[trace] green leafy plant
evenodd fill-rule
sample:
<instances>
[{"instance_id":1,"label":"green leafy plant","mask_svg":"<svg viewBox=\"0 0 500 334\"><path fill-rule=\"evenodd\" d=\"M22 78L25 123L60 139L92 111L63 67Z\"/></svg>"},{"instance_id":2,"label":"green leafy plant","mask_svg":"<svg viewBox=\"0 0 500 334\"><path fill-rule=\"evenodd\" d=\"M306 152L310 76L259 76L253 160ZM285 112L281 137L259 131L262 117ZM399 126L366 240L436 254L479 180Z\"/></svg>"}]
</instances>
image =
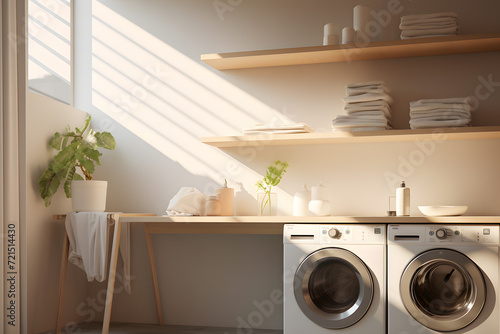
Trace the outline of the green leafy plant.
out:
<instances>
[{"instance_id":1,"label":"green leafy plant","mask_svg":"<svg viewBox=\"0 0 500 334\"><path fill-rule=\"evenodd\" d=\"M256 183L257 188L265 193L260 204L260 208L261 216L265 210L267 205L269 205L269 211L271 214L271 191L273 186L277 186L281 181L289 165L287 162L283 162L277 159L272 165L268 167L265 177L261 180Z\"/></svg>"},{"instance_id":2,"label":"green leafy plant","mask_svg":"<svg viewBox=\"0 0 500 334\"><path fill-rule=\"evenodd\" d=\"M42 198L44 199L46 207L50 205L52 196L56 193L62 181L64 181L64 190L67 198L71 198L71 180L85 180L82 176L76 172L78 167L87 181L92 179L92 175L95 170L95 164L101 165L99 158L102 154L98 150L98 148L113 150L116 145L114 137L108 132L96 132L90 128L90 124L91 116L86 118L85 123L82 129L76 128L73 132L68 125L66 133L62 134L56 132L50 142L50 146L59 151L39 179L39 191Z\"/></svg>"}]
</instances>

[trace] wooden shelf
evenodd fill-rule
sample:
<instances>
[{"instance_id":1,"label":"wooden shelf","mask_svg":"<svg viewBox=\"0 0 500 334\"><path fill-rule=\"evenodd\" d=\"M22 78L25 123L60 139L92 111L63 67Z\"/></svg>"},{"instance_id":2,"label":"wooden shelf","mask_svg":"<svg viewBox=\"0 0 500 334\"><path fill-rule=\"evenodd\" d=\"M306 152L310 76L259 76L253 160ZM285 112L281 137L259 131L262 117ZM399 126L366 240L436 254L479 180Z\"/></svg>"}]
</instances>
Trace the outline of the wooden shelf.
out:
<instances>
[{"instance_id":1,"label":"wooden shelf","mask_svg":"<svg viewBox=\"0 0 500 334\"><path fill-rule=\"evenodd\" d=\"M364 60L398 58L467 53L489 52L500 51L500 34L483 34L479 35L465 35L425 38L377 42L370 43L361 47L355 44L351 44L293 48L239 52L208 54L201 55L201 60L217 70L222 70L252 68L297 65L355 61Z\"/></svg>"},{"instance_id":2,"label":"wooden shelf","mask_svg":"<svg viewBox=\"0 0 500 334\"><path fill-rule=\"evenodd\" d=\"M417 141L432 140L439 141L446 140L491 139L500 138L500 126L492 126L490 127L472 127L450 128L390 130L380 131L336 132L326 133L288 134L273 134L214 137L202 137L201 141L206 144L220 148L251 146L305 145L320 144L355 143L399 142L406 141Z\"/></svg>"}]
</instances>

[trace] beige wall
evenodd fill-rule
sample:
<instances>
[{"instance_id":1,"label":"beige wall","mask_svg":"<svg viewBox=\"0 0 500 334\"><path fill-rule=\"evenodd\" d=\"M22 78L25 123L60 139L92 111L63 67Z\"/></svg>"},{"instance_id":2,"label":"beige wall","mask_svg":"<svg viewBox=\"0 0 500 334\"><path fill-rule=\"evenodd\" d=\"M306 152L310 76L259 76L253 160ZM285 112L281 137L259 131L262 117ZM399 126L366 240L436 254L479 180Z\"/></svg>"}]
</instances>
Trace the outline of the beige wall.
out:
<instances>
[{"instance_id":1,"label":"beige wall","mask_svg":"<svg viewBox=\"0 0 500 334\"><path fill-rule=\"evenodd\" d=\"M500 83L499 53L471 54L217 72L199 61L200 54L209 53L321 45L323 24L334 21L341 26L351 25L351 13L356 1L292 1L288 0L216 1L210 0L164 1L104 0L77 3L77 27L81 28L77 44L77 107L91 113L98 128L112 131L118 141L116 151L106 153L95 176L109 180L108 210L164 213L170 199L182 186L193 186L209 194L226 177L233 188L240 181L253 196L255 182L274 159L285 159L291 165L279 189L280 214L291 215L293 194L304 184L313 185L321 181L328 187L334 215L381 216L387 209L388 197L394 194L394 181L406 180L411 190L411 215L420 215L417 206L426 204L469 205L469 215L500 215L500 182L497 167L500 161L499 140L387 143L255 148L249 151L234 149L221 151L199 143L200 136L239 134L242 128L280 119L306 122L319 131L330 131L331 120L343 111L344 86L353 81L384 80L392 90L394 124L399 128L408 128L409 102L420 99L474 95L483 77ZM282 242L280 237L251 236L161 235L153 238L166 323L237 327L255 313L259 303L270 298L271 293L282 286ZM113 321L155 322L155 315L143 234L140 226L134 226L132 240L133 295L118 294L112 316ZM454 10L460 15L461 34L500 32L499 5L496 1L424 1L401 1L402 15ZM500 88L497 83L473 114L473 126L500 125ZM277 306L262 322L261 328L282 328L282 310ZM399 17L393 16L383 31L382 40L398 39ZM368 2L377 12L387 7L387 1L378 0ZM220 17L213 4L232 4ZM91 285L91 296L97 294L103 286Z\"/></svg>"},{"instance_id":2,"label":"beige wall","mask_svg":"<svg viewBox=\"0 0 500 334\"><path fill-rule=\"evenodd\" d=\"M38 191L38 179L47 166L55 151L49 147L49 142L56 131L64 131L68 124L72 127L81 125L86 117L85 113L46 97L28 91L27 98L26 137L26 195L25 204L26 210L25 235L23 239L22 249L27 262L23 274L26 278L27 286L23 291L23 301L27 307L26 317L23 321L28 334L44 332L55 329L58 306L59 277L64 228L64 222L56 222L52 221L52 215L71 211L71 201L65 197L62 187L53 198L51 206L47 209ZM87 316L79 305L87 299L87 285L83 272L75 267L70 265L68 270L63 325L69 325L73 323L81 323Z\"/></svg>"}]
</instances>

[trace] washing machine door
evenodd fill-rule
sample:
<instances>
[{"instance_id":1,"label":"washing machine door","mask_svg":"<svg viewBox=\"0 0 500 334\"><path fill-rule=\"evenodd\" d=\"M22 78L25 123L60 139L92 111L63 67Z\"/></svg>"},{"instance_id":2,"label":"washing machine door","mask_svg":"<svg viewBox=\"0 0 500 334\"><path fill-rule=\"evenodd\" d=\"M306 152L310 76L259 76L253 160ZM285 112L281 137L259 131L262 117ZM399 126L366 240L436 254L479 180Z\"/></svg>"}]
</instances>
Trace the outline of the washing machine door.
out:
<instances>
[{"instance_id":1,"label":"washing machine door","mask_svg":"<svg viewBox=\"0 0 500 334\"><path fill-rule=\"evenodd\" d=\"M347 250L339 248L325 248L312 253L302 261L297 270L294 279L294 292L296 301L304 314L313 322L322 327L332 329L339 329L348 327L359 321L365 314L369 308L373 299L374 287L373 279L369 269L359 257Z\"/></svg>"},{"instance_id":2,"label":"washing machine door","mask_svg":"<svg viewBox=\"0 0 500 334\"><path fill-rule=\"evenodd\" d=\"M402 276L400 283L400 292L403 303L409 313L421 324L433 330L442 332L458 330L472 323L478 316L482 310L486 299L486 284L481 271L473 261L462 253L448 249L433 249L420 254L409 263Z\"/></svg>"}]
</instances>

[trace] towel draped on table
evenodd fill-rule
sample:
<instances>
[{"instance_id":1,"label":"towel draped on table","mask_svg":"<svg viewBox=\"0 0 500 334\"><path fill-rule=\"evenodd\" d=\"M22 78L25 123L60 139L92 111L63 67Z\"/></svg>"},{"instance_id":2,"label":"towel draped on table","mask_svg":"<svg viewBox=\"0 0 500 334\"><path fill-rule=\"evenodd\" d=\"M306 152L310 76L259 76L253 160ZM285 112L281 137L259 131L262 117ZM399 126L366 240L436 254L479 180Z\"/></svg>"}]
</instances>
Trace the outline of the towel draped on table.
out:
<instances>
[{"instance_id":1,"label":"towel draped on table","mask_svg":"<svg viewBox=\"0 0 500 334\"><path fill-rule=\"evenodd\" d=\"M197 189L193 187L182 187L174 197L170 201L168 207L166 211L167 215L202 216L205 212L206 196Z\"/></svg>"},{"instance_id":2,"label":"towel draped on table","mask_svg":"<svg viewBox=\"0 0 500 334\"><path fill-rule=\"evenodd\" d=\"M85 271L89 283L94 280L101 282L106 279L107 268L106 267L108 234L108 216L112 213L100 212L71 212L66 215L65 226L69 241L69 253L68 260L80 268ZM130 294L131 293L130 276L130 228L129 223L122 223L119 252L123 262L123 275L122 279L125 290Z\"/></svg>"}]
</instances>

